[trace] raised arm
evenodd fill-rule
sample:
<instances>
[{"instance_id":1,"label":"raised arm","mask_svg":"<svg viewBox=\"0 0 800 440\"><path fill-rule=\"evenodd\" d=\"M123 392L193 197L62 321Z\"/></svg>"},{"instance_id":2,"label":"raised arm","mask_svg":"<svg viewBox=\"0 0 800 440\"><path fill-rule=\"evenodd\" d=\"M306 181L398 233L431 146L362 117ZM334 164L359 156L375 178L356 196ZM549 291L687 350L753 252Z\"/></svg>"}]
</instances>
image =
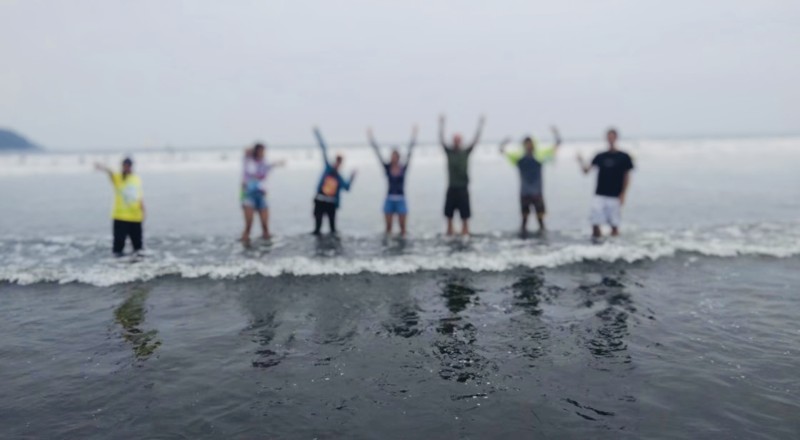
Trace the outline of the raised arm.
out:
<instances>
[{"instance_id":1,"label":"raised arm","mask_svg":"<svg viewBox=\"0 0 800 440\"><path fill-rule=\"evenodd\" d=\"M557 151L560 146L561 146L562 142L562 141L558 128L555 126L551 126L551 131L553 135L555 141L554 146L554 151Z\"/></svg>"},{"instance_id":2,"label":"raised arm","mask_svg":"<svg viewBox=\"0 0 800 440\"><path fill-rule=\"evenodd\" d=\"M439 118L439 141L442 147L446 150L450 149L449 148L446 142L445 137L445 116L443 113Z\"/></svg>"},{"instance_id":3,"label":"raised arm","mask_svg":"<svg viewBox=\"0 0 800 440\"><path fill-rule=\"evenodd\" d=\"M313 130L318 143L322 151L323 160L325 165L329 167L329 162L327 152L327 146L324 140L318 127L314 127Z\"/></svg>"},{"instance_id":4,"label":"raised arm","mask_svg":"<svg viewBox=\"0 0 800 440\"><path fill-rule=\"evenodd\" d=\"M499 145L498 148L499 149L499 153L505 155L506 153L505 149L507 145L511 142L511 137L506 137L508 138L503 139Z\"/></svg>"},{"instance_id":5,"label":"raised arm","mask_svg":"<svg viewBox=\"0 0 800 440\"><path fill-rule=\"evenodd\" d=\"M374 137L373 131L372 131L371 127L367 129L367 135L369 143L372 148L375 152L381 164L386 165L386 162L381 155L379 146L377 142Z\"/></svg>"},{"instance_id":6,"label":"raised arm","mask_svg":"<svg viewBox=\"0 0 800 440\"><path fill-rule=\"evenodd\" d=\"M405 165L409 166L412 155L413 149L415 146L417 141L418 129L417 125L414 125L412 129L412 135L408 145L406 158Z\"/></svg>"},{"instance_id":7,"label":"raised arm","mask_svg":"<svg viewBox=\"0 0 800 440\"><path fill-rule=\"evenodd\" d=\"M472 151L477 145L479 143L482 132L485 122L485 117L481 114L475 136L472 142L468 148L467 149L468 151Z\"/></svg>"}]
</instances>

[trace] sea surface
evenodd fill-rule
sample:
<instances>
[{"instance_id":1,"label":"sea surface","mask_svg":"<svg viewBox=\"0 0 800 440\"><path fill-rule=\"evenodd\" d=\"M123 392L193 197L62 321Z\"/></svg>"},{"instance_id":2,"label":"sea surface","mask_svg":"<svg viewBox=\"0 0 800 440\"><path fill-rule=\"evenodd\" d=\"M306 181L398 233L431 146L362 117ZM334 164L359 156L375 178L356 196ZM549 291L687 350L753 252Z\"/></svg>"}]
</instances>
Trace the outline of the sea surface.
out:
<instances>
[{"instance_id":1,"label":"sea surface","mask_svg":"<svg viewBox=\"0 0 800 440\"><path fill-rule=\"evenodd\" d=\"M472 238L445 238L442 214L446 181L443 153L434 145L421 145L415 152L407 180L410 236L384 238L381 208L387 182L368 147L342 147L346 170L359 169L352 191L343 195L338 237L312 237L312 199L323 162L315 148L274 148L266 153L271 160L287 159L287 167L275 170L268 181L273 240L255 239L249 248L236 241L243 225L237 196L242 152L234 150L146 151L133 154L146 193L145 252L142 257L111 258L110 182L91 166L96 160L117 166L123 153L0 154L0 438L519 438L800 439L800 142L800 138L640 140L623 143L636 165L623 215L622 237L591 243L588 217L595 177L580 174L574 155L603 151L602 143L568 142L544 171L548 234L519 238L518 174L490 145L480 145L471 160Z\"/></svg>"}]
</instances>

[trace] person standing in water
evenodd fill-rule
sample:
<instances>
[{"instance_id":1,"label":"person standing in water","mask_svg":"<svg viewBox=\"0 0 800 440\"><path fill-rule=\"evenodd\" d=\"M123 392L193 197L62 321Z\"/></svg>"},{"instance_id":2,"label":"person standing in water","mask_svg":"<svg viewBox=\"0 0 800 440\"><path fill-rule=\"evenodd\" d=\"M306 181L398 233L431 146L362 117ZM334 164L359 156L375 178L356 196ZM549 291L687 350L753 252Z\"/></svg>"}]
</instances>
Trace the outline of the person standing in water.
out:
<instances>
[{"instance_id":1,"label":"person standing in water","mask_svg":"<svg viewBox=\"0 0 800 440\"><path fill-rule=\"evenodd\" d=\"M561 139L557 128L553 127L551 129L556 144L548 148L537 148L535 141L530 137L525 137L523 141L523 149L506 153L505 148L511 139L504 140L499 147L500 153L506 156L511 163L519 169L521 183L520 192L520 203L522 215L521 236L527 236L527 224L531 206L534 207L541 234L545 231L544 217L545 213L545 205L543 196L542 165L552 160L561 144Z\"/></svg>"},{"instance_id":2,"label":"person standing in water","mask_svg":"<svg viewBox=\"0 0 800 440\"><path fill-rule=\"evenodd\" d=\"M588 174L593 167L598 167L597 184L591 212L592 232L593 238L597 239L602 237L601 224L609 224L612 228L611 235L616 237L619 233L619 228L621 221L621 208L625 201L627 191L630 181L630 172L634 167L631 157L626 153L618 149L616 143L618 136L617 130L612 128L607 131L608 150L596 155L590 164L586 164L579 152L577 156L578 162L584 174Z\"/></svg>"},{"instance_id":3,"label":"person standing in water","mask_svg":"<svg viewBox=\"0 0 800 440\"><path fill-rule=\"evenodd\" d=\"M349 191L356 175L356 171L353 171L349 180L341 176L340 171L343 162L343 158L340 154L335 157L335 161L332 165L328 158L327 147L318 128L314 127L314 133L322 151L322 155L324 162L324 170L317 187L317 193L314 199L314 209L313 213L315 221L314 235L320 235L322 222L324 216L328 217L329 225L331 234L336 234L336 212L340 204L340 192L342 189Z\"/></svg>"},{"instance_id":4,"label":"person standing in water","mask_svg":"<svg viewBox=\"0 0 800 440\"><path fill-rule=\"evenodd\" d=\"M462 145L462 138L460 134L454 134L451 145L447 144L445 138L445 116L441 115L439 121L439 134L440 142L447 156L448 182L444 212L447 222L447 236L453 235L453 219L455 211L459 212L462 222L461 235L469 235L469 220L471 216L471 210L468 186L469 182L468 169L468 163L469 157L479 141L486 118L481 115L474 139L465 149Z\"/></svg>"},{"instance_id":5,"label":"person standing in water","mask_svg":"<svg viewBox=\"0 0 800 440\"><path fill-rule=\"evenodd\" d=\"M95 168L106 173L111 181L114 191L114 202L112 210L113 230L113 240L112 251L115 256L122 256L126 241L130 238L135 254L143 250L143 231L142 225L145 215L145 208L143 200L143 193L141 180L138 175L133 173L133 162L130 158L126 158L122 161L121 172L114 172L104 164L96 163Z\"/></svg>"},{"instance_id":6,"label":"person standing in water","mask_svg":"<svg viewBox=\"0 0 800 440\"><path fill-rule=\"evenodd\" d=\"M258 211L262 232L262 236L265 240L270 238L269 223L269 208L266 198L266 189L265 182L271 170L284 165L284 161L269 163L265 160L265 146L259 142L252 148L246 149L244 154L241 190L241 201L244 217L245 225L241 240L245 244L249 243L254 214Z\"/></svg>"},{"instance_id":7,"label":"person standing in water","mask_svg":"<svg viewBox=\"0 0 800 440\"><path fill-rule=\"evenodd\" d=\"M413 126L412 136L408 146L405 161L401 163L400 154L398 148L393 148L389 162L385 162L381 154L380 149L375 139L371 127L367 131L368 139L378 158L385 171L388 181L388 193L384 203L383 211L385 216L386 234L389 235L392 233L393 217L397 215L401 236L405 237L406 233L406 222L408 210L404 192L405 177L410 162L413 149L416 143L417 133L417 127Z\"/></svg>"}]
</instances>

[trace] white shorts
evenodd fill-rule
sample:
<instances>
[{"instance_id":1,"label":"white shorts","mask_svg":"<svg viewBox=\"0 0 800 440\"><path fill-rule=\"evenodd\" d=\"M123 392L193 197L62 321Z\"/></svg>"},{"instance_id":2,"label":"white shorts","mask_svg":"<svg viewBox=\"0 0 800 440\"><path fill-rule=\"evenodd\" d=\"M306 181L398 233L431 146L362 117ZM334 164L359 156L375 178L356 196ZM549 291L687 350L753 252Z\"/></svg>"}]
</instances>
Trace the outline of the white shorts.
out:
<instances>
[{"instance_id":1,"label":"white shorts","mask_svg":"<svg viewBox=\"0 0 800 440\"><path fill-rule=\"evenodd\" d=\"M593 201L590 219L592 225L597 226L605 224L609 224L613 227L619 227L621 220L621 206L620 199L616 197L612 197L595 195Z\"/></svg>"}]
</instances>

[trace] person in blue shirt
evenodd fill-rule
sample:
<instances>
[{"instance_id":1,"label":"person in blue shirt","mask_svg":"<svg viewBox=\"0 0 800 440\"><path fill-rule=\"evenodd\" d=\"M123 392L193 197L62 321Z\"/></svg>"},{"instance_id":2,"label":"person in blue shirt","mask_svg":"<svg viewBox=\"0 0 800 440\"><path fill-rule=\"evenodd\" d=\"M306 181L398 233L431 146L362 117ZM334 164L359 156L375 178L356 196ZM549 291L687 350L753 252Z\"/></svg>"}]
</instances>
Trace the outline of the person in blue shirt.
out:
<instances>
[{"instance_id":1,"label":"person in blue shirt","mask_svg":"<svg viewBox=\"0 0 800 440\"><path fill-rule=\"evenodd\" d=\"M543 187L542 170L543 165L554 159L561 143L561 137L556 127L550 127L555 141L551 147L537 146L533 138L528 136L523 139L522 148L514 151L506 152L505 147L511 141L509 137L500 144L499 151L519 170L520 178L520 204L522 216L521 231L522 237L527 236L527 225L532 206L534 207L540 233L545 232L545 208Z\"/></svg>"},{"instance_id":2,"label":"person in blue shirt","mask_svg":"<svg viewBox=\"0 0 800 440\"><path fill-rule=\"evenodd\" d=\"M384 161L380 148L375 139L371 128L367 129L367 134L369 141L385 171L388 182L388 193L384 203L383 211L385 216L386 234L389 235L392 233L393 221L393 217L397 215L401 236L406 236L406 221L408 210L404 191L405 177L410 162L413 149L416 143L418 127L414 126L411 140L408 146L405 162L401 162L399 150L396 146L392 150L389 162Z\"/></svg>"},{"instance_id":3,"label":"person in blue shirt","mask_svg":"<svg viewBox=\"0 0 800 440\"><path fill-rule=\"evenodd\" d=\"M336 234L336 225L335 221L336 213L340 203L340 192L342 189L349 191L356 174L354 170L349 180L341 176L340 169L344 159L341 155L337 155L333 164L328 160L327 148L319 129L315 127L314 133L321 149L325 168L317 187L317 191L314 201L314 210L315 228L313 232L314 235L320 235L323 217L327 215L331 234Z\"/></svg>"}]
</instances>

